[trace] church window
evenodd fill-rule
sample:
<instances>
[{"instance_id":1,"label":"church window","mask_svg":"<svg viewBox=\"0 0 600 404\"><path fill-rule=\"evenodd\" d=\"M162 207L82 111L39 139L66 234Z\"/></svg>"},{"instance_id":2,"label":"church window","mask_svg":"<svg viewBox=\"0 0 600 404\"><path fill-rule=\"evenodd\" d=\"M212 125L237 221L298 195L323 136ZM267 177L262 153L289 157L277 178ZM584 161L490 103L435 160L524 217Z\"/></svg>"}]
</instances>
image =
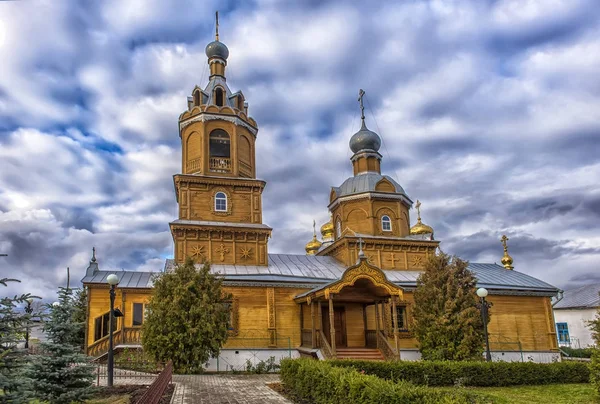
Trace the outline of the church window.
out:
<instances>
[{"instance_id":1,"label":"church window","mask_svg":"<svg viewBox=\"0 0 600 404\"><path fill-rule=\"evenodd\" d=\"M336 223L336 234L337 238L341 238L342 228L341 220L338 219Z\"/></svg>"},{"instance_id":2,"label":"church window","mask_svg":"<svg viewBox=\"0 0 600 404\"><path fill-rule=\"evenodd\" d=\"M224 212L228 211L227 210L227 195L223 192L217 192L215 195L215 211Z\"/></svg>"},{"instance_id":3,"label":"church window","mask_svg":"<svg viewBox=\"0 0 600 404\"><path fill-rule=\"evenodd\" d=\"M135 326L141 326L143 322L144 318L144 304L142 303L133 303L133 311L132 309L133 316L132 325Z\"/></svg>"},{"instance_id":4,"label":"church window","mask_svg":"<svg viewBox=\"0 0 600 404\"><path fill-rule=\"evenodd\" d=\"M386 232L392 231L392 226L390 217L386 215L383 215L381 219L381 226L383 231L388 231Z\"/></svg>"},{"instance_id":5,"label":"church window","mask_svg":"<svg viewBox=\"0 0 600 404\"><path fill-rule=\"evenodd\" d=\"M215 104L218 106L223 106L224 104L224 93L222 89L220 88L216 88L215 93Z\"/></svg>"},{"instance_id":6,"label":"church window","mask_svg":"<svg viewBox=\"0 0 600 404\"><path fill-rule=\"evenodd\" d=\"M210 133L209 141L210 161L210 170L214 172L231 172L230 147L230 137L228 133L221 129L216 129Z\"/></svg>"},{"instance_id":7,"label":"church window","mask_svg":"<svg viewBox=\"0 0 600 404\"><path fill-rule=\"evenodd\" d=\"M406 307L406 306L401 305L397 305L396 308L397 311L398 329L399 332L408 332L407 312ZM394 306L390 305L391 310L392 328L393 326L393 320L394 322L393 313L393 307Z\"/></svg>"},{"instance_id":8,"label":"church window","mask_svg":"<svg viewBox=\"0 0 600 404\"><path fill-rule=\"evenodd\" d=\"M227 325L228 331L230 336L236 336L238 332L239 328L238 317L238 299L234 298L234 299L223 302L223 306L224 305L228 313L227 320Z\"/></svg>"},{"instance_id":9,"label":"church window","mask_svg":"<svg viewBox=\"0 0 600 404\"><path fill-rule=\"evenodd\" d=\"M558 340L559 344L570 344L570 339L569 335L568 324L566 323L556 323L557 332Z\"/></svg>"},{"instance_id":10,"label":"church window","mask_svg":"<svg viewBox=\"0 0 600 404\"><path fill-rule=\"evenodd\" d=\"M109 331L109 314L108 312L100 316L95 319L94 334L94 342L108 335Z\"/></svg>"}]
</instances>

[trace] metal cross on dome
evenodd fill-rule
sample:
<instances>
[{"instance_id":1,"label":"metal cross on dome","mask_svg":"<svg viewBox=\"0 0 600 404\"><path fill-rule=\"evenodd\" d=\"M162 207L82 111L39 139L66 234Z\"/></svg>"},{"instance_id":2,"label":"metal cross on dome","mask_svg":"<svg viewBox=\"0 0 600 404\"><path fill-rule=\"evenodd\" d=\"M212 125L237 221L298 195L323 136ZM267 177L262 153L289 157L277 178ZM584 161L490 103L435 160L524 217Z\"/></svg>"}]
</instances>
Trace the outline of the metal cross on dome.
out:
<instances>
[{"instance_id":1,"label":"metal cross on dome","mask_svg":"<svg viewBox=\"0 0 600 404\"><path fill-rule=\"evenodd\" d=\"M363 98L365 94L365 92L363 89L359 89L359 95L358 99L361 111L361 118L364 122L365 117L364 115L364 111Z\"/></svg>"}]
</instances>

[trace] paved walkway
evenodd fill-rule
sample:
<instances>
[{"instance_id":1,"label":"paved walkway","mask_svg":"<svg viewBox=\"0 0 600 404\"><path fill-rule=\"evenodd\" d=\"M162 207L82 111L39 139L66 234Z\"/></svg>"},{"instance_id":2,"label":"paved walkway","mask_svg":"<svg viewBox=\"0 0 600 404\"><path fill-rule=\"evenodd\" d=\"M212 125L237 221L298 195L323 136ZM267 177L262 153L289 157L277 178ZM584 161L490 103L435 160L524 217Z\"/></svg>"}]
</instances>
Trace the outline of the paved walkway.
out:
<instances>
[{"instance_id":1,"label":"paved walkway","mask_svg":"<svg viewBox=\"0 0 600 404\"><path fill-rule=\"evenodd\" d=\"M177 383L171 404L251 404L258 403L275 404L292 403L270 388L265 383L279 382L279 376L271 374L263 375L173 375L173 382Z\"/></svg>"}]
</instances>

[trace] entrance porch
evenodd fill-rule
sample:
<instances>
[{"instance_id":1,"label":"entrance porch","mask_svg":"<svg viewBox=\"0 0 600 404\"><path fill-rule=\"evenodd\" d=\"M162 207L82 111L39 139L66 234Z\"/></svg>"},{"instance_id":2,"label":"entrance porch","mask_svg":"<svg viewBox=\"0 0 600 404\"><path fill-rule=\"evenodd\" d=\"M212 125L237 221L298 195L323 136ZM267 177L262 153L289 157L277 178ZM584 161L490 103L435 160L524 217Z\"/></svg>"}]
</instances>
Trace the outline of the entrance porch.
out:
<instances>
[{"instance_id":1,"label":"entrance porch","mask_svg":"<svg viewBox=\"0 0 600 404\"><path fill-rule=\"evenodd\" d=\"M302 337L302 347L306 349L319 349L325 358L350 358L400 360L399 338L400 328L406 331L406 314L404 310L398 310L398 303L404 296L401 288L388 281L384 273L378 268L369 264L363 256L357 265L347 269L339 280L312 290L296 297L296 303L300 305L300 325Z\"/></svg>"}]
</instances>

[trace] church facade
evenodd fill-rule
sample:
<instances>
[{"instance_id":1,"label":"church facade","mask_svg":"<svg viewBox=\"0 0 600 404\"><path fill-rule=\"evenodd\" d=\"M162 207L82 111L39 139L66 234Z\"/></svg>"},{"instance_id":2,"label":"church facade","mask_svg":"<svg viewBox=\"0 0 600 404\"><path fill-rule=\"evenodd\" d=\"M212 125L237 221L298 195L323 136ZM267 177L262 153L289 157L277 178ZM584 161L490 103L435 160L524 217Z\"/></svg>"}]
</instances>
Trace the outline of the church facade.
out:
<instances>
[{"instance_id":1,"label":"church facade","mask_svg":"<svg viewBox=\"0 0 600 404\"><path fill-rule=\"evenodd\" d=\"M169 224L174 242L174 258L166 261L163 271L170 271L189 256L199 265L206 261L211 262L211 272L223 277L225 290L232 294L230 336L220 359L211 360L208 368L224 370L227 365L238 366L248 359L305 355L322 358L419 359L418 345L411 331L413 297L416 281L427 260L439 248L433 229L422 222L419 202L415 203L395 180L381 172L380 136L367 128L362 105L363 90L359 96L362 127L349 140L353 176L330 190L328 208L332 219L321 227L321 241L314 230L313 239L306 244L306 255L270 254L268 248L272 230L262 219L262 194L267 182L256 178L258 123L248 115L248 105L242 91L232 92L226 82L226 69L229 50L219 39L205 47L211 76L205 88L195 87L179 120L182 156L181 172L174 175L175 196L178 204L178 218ZM559 359L551 299L559 290L544 282L514 270L504 237L503 265L470 263L469 267L478 279L478 286L487 288L492 306L489 328L492 355L495 360L551 361ZM116 348L139 346L145 306L152 291L153 272L100 270L95 253L82 281L88 292L87 346L89 356L102 357L108 350L108 318L109 296L106 277L113 272L120 277L115 305L125 316L117 319ZM417 223L411 227L410 212L413 205L417 208Z\"/></svg>"}]
</instances>

